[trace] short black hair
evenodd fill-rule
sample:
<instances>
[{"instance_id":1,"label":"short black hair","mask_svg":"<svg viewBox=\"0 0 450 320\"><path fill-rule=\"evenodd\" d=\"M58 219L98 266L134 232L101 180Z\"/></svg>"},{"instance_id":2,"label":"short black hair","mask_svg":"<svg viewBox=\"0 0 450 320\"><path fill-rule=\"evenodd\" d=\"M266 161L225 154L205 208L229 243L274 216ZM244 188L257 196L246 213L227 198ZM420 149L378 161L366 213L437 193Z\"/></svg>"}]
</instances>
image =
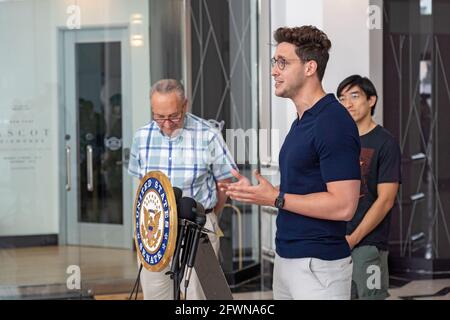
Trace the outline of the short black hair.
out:
<instances>
[{"instance_id":1,"label":"short black hair","mask_svg":"<svg viewBox=\"0 0 450 320\"><path fill-rule=\"evenodd\" d=\"M375 96L376 100L374 105L371 110L371 115L373 116L375 111L376 103L377 105L378 97L377 92L375 87L371 80L366 77L363 77L359 75L352 75L343 80L338 86L336 94L338 98L341 96L343 90L347 87L351 87L358 86L365 94L368 100L371 96Z\"/></svg>"}]
</instances>

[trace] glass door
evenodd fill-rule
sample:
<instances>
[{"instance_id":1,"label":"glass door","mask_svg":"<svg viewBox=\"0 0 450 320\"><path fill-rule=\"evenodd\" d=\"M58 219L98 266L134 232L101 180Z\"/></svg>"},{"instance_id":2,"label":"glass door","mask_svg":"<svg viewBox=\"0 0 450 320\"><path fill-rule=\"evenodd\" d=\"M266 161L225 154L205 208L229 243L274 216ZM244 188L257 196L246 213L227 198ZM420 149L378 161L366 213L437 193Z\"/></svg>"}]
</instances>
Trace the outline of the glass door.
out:
<instances>
[{"instance_id":1,"label":"glass door","mask_svg":"<svg viewBox=\"0 0 450 320\"><path fill-rule=\"evenodd\" d=\"M66 187L67 191L67 244L130 248L132 244L131 215L131 203L130 199L131 181L126 172L129 147L123 144L131 144L131 138L127 135L129 122L126 117L128 91L127 70L128 53L126 37L126 29L104 29L100 30L67 31L64 35L66 148L68 179Z\"/></svg>"}]
</instances>

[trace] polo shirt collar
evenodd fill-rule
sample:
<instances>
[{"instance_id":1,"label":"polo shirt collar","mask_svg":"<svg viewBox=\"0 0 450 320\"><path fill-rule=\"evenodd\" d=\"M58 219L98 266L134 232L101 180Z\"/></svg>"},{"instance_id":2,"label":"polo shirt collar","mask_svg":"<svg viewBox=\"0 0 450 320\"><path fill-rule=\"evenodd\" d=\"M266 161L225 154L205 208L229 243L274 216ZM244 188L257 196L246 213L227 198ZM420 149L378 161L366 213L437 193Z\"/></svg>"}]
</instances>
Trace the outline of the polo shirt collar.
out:
<instances>
[{"instance_id":1,"label":"polo shirt collar","mask_svg":"<svg viewBox=\"0 0 450 320\"><path fill-rule=\"evenodd\" d=\"M309 109L305 111L305 113L307 112L313 115L314 116L318 115L324 108L327 105L335 101L336 99L334 95L335 94L328 93L330 94L326 94L325 96L315 103L315 105Z\"/></svg>"}]
</instances>

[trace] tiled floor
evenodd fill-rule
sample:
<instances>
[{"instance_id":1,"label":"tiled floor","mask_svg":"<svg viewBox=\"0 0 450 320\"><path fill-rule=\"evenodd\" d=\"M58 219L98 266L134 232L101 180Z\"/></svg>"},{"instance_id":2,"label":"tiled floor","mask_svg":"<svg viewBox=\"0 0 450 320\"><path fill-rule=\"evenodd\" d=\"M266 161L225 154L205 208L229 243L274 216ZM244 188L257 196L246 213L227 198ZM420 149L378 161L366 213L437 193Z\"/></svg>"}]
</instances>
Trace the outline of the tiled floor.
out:
<instances>
[{"instance_id":1,"label":"tiled floor","mask_svg":"<svg viewBox=\"0 0 450 320\"><path fill-rule=\"evenodd\" d=\"M406 299L423 300L450 300L450 292L442 296L431 296L446 288L450 288L450 279L434 279L432 280L415 280L408 283L401 287L389 290L391 297L387 298L390 300ZM415 297L417 296L427 296L425 297Z\"/></svg>"},{"instance_id":2,"label":"tiled floor","mask_svg":"<svg viewBox=\"0 0 450 320\"><path fill-rule=\"evenodd\" d=\"M450 300L450 292L441 296L431 296L443 289L450 286L450 279L436 279L434 280L421 280L413 281L402 287L389 290L391 296L386 300L401 300L405 299L424 300ZM272 300L273 296L272 291L258 291L254 292L233 293L234 300ZM125 293L124 294L108 295L104 295L96 296L95 299L100 300L124 300L129 298L129 294ZM142 300L142 295L138 295L138 300ZM426 297L418 297L416 296L427 295Z\"/></svg>"},{"instance_id":3,"label":"tiled floor","mask_svg":"<svg viewBox=\"0 0 450 320\"><path fill-rule=\"evenodd\" d=\"M68 295L76 297L80 292L84 295L89 295L126 292L132 288L138 271L135 253L130 250L97 248L91 247L61 246L51 247L38 247L0 250L0 299L7 297L11 298L24 297L38 297L40 292L43 296L56 297ZM66 283L72 274L68 272L68 266L80 266L82 290L68 290Z\"/></svg>"},{"instance_id":4,"label":"tiled floor","mask_svg":"<svg viewBox=\"0 0 450 320\"><path fill-rule=\"evenodd\" d=\"M0 299L11 298L73 298L116 299L120 300L127 299L136 278L137 270L135 252L128 250L80 247L43 247L16 249L0 249ZM410 299L417 299L450 300L450 279L435 279L433 280L415 280L397 287L391 287L389 300ZM237 300L269 300L273 298L271 291L258 291L259 285L251 285L252 291L242 292L234 290L233 297ZM66 268L71 265L80 265L83 290L76 292L70 292L67 288L66 282L69 276ZM439 292L443 295L432 296Z\"/></svg>"},{"instance_id":5,"label":"tiled floor","mask_svg":"<svg viewBox=\"0 0 450 320\"><path fill-rule=\"evenodd\" d=\"M394 288L389 290L390 296L387 300L401 300L405 299L422 300L450 300L450 279L434 279L432 280L415 280L410 282L399 288ZM273 299L272 291L268 291L262 292L256 292L234 293L233 296L235 300L268 300ZM441 291L448 292L441 296L432 296Z\"/></svg>"},{"instance_id":6,"label":"tiled floor","mask_svg":"<svg viewBox=\"0 0 450 320\"><path fill-rule=\"evenodd\" d=\"M271 291L267 291L265 292L254 292L238 293L234 293L233 296L234 300L271 300L273 299ZM98 295L94 297L97 300L126 300L130 297L128 293L123 293L121 294ZM142 300L142 294L138 294L137 300Z\"/></svg>"},{"instance_id":7,"label":"tiled floor","mask_svg":"<svg viewBox=\"0 0 450 320\"><path fill-rule=\"evenodd\" d=\"M236 300L272 300L273 296L272 291L267 291L261 292L263 291L259 291L255 292L251 292L237 293L233 293L233 298Z\"/></svg>"}]
</instances>

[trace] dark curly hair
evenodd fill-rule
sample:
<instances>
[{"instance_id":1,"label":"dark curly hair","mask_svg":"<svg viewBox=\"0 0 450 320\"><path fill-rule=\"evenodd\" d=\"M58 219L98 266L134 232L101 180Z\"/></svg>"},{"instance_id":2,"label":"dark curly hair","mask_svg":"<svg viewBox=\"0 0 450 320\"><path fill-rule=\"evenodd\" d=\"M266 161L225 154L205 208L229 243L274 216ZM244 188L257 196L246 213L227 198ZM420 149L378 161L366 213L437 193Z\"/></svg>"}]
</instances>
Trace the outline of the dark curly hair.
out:
<instances>
[{"instance_id":1,"label":"dark curly hair","mask_svg":"<svg viewBox=\"0 0 450 320\"><path fill-rule=\"evenodd\" d=\"M325 33L313 26L303 26L301 27L295 27L291 28L285 27L281 27L276 30L274 34L274 38L277 44L284 42L290 43L296 45L296 53L303 63L314 60L317 64L317 71L320 82L322 81L329 58L329 50L331 47L331 42Z\"/></svg>"}]
</instances>

